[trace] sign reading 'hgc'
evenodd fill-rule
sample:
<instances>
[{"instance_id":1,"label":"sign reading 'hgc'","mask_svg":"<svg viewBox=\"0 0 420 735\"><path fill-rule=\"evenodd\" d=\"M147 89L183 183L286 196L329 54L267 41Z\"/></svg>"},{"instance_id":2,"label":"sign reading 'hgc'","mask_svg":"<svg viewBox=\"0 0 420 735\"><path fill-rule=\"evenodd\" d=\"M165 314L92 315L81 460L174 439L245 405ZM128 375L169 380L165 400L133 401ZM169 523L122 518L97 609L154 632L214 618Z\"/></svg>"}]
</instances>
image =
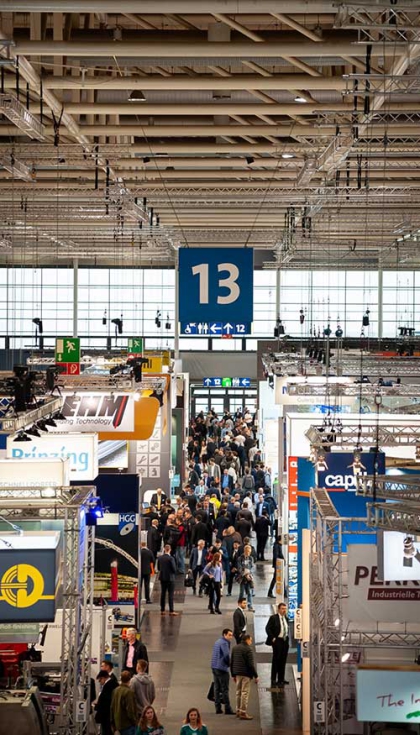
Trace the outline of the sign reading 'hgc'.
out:
<instances>
[{"instance_id":1,"label":"sign reading 'hgc'","mask_svg":"<svg viewBox=\"0 0 420 735\"><path fill-rule=\"evenodd\" d=\"M179 252L179 318L181 322L222 322L251 323L253 319L253 250L249 248L182 248Z\"/></svg>"}]
</instances>

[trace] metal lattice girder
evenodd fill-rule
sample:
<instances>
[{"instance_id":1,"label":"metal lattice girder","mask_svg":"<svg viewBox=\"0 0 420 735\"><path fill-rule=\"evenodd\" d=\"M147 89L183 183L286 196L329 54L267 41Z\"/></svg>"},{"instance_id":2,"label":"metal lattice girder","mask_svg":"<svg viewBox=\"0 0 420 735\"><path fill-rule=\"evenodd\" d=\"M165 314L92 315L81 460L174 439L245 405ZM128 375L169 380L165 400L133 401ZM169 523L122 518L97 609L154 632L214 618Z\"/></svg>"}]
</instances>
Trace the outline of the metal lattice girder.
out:
<instances>
[{"instance_id":1,"label":"metal lattice girder","mask_svg":"<svg viewBox=\"0 0 420 735\"><path fill-rule=\"evenodd\" d=\"M411 475L379 475L375 477L368 475L358 475L356 479L356 494L365 497L372 496L373 492L382 499L405 500L411 504L416 503L420 504L420 482L419 478Z\"/></svg>"},{"instance_id":2,"label":"metal lattice girder","mask_svg":"<svg viewBox=\"0 0 420 735\"><path fill-rule=\"evenodd\" d=\"M349 109L349 111L343 112L327 111L317 112L317 119L316 124L320 127L326 125L350 123L354 125L364 124L365 122L369 122L362 109L357 112ZM390 123L398 123L402 125L411 124L418 125L420 121L420 113L403 111L399 112L380 111L374 113L375 124L382 124L386 125ZM389 169L387 160L387 171Z\"/></svg>"},{"instance_id":3,"label":"metal lattice girder","mask_svg":"<svg viewBox=\"0 0 420 735\"><path fill-rule=\"evenodd\" d=\"M354 73L346 75L342 75L346 82L346 89L341 93L345 96L349 95L366 96L385 95L401 93L408 94L406 93L418 94L420 87L420 79L418 75L414 74L397 75L387 74L371 74ZM385 88L385 83L388 83L388 88ZM355 82L357 82L357 88L355 88ZM368 87L366 90L366 83L368 83Z\"/></svg>"},{"instance_id":4,"label":"metal lattice girder","mask_svg":"<svg viewBox=\"0 0 420 735\"><path fill-rule=\"evenodd\" d=\"M378 393L382 396L390 397L394 397L420 396L420 386L415 384L410 384L402 383L391 386L382 386L376 383L372 384L362 383L358 384L345 382L341 383L331 382L326 382L321 384L301 383L289 383L285 386L288 396L324 396L337 397L344 396L351 397L374 398Z\"/></svg>"},{"instance_id":5,"label":"metal lattice girder","mask_svg":"<svg viewBox=\"0 0 420 735\"><path fill-rule=\"evenodd\" d=\"M323 427L312 426L304 433L314 448L320 448L328 446L347 447L366 446L373 447L378 441L379 447L390 446L416 446L420 444L420 427L414 426L386 426L375 423L363 423L361 431L357 425L351 426L344 426L332 437L328 430L324 432Z\"/></svg>"},{"instance_id":6,"label":"metal lattice girder","mask_svg":"<svg viewBox=\"0 0 420 735\"><path fill-rule=\"evenodd\" d=\"M386 530L400 531L409 534L420 535L420 509L419 505L414 506L406 502L404 504L394 503L367 503L367 524L372 528L380 528Z\"/></svg>"},{"instance_id":7,"label":"metal lattice girder","mask_svg":"<svg viewBox=\"0 0 420 735\"><path fill-rule=\"evenodd\" d=\"M370 378L379 377L391 377L408 376L417 377L420 372L420 359L415 357L395 357L390 358L371 354L355 354L346 353L342 355L335 355L331 357L329 367L329 375L335 375L335 369L342 376L360 377L361 372ZM315 375L325 374L326 366L300 353L277 352L272 355L263 355L263 361L265 366L269 371L278 376Z\"/></svg>"},{"instance_id":8,"label":"metal lattice girder","mask_svg":"<svg viewBox=\"0 0 420 735\"><path fill-rule=\"evenodd\" d=\"M418 31L420 23L420 13L418 9L418 3L405 1L394 5L388 2L378 2L375 7L365 3L346 2L341 0L338 12L335 17L334 28L358 30L358 42L363 43L409 41Z\"/></svg>"},{"instance_id":9,"label":"metal lattice girder","mask_svg":"<svg viewBox=\"0 0 420 735\"><path fill-rule=\"evenodd\" d=\"M25 411L14 417L6 418L0 420L0 432L12 433L38 421L54 412L58 411L62 406L63 401L61 397L47 397L44 402L36 408Z\"/></svg>"}]
</instances>

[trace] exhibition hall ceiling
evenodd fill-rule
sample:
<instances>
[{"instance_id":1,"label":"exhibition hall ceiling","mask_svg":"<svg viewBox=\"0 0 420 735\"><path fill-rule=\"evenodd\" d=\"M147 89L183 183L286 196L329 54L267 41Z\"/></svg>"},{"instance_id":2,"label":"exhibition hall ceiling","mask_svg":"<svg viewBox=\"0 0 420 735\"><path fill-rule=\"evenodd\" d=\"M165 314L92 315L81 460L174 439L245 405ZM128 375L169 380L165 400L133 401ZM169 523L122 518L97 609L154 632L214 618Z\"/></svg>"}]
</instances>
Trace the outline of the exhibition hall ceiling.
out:
<instances>
[{"instance_id":1,"label":"exhibition hall ceiling","mask_svg":"<svg viewBox=\"0 0 420 735\"><path fill-rule=\"evenodd\" d=\"M420 230L420 9L417 1L323 2L316 0L157 0L153 3L129 0L0 0L0 113L0 263L140 266L173 266L179 246L249 246L257 249L256 265L273 268L417 268L420 264L417 242Z\"/></svg>"}]
</instances>

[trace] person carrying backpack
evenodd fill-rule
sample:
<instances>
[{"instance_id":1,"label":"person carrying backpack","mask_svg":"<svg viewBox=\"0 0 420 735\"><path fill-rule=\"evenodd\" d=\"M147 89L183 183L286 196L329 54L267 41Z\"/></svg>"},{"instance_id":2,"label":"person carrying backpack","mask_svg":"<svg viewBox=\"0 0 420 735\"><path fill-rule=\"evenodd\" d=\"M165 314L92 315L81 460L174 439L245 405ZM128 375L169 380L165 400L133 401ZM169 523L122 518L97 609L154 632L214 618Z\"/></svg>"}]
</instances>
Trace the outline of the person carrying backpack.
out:
<instances>
[{"instance_id":1,"label":"person carrying backpack","mask_svg":"<svg viewBox=\"0 0 420 735\"><path fill-rule=\"evenodd\" d=\"M242 480L242 487L244 491L250 490L252 491L255 487L255 481L249 470L246 470L245 474Z\"/></svg>"}]
</instances>

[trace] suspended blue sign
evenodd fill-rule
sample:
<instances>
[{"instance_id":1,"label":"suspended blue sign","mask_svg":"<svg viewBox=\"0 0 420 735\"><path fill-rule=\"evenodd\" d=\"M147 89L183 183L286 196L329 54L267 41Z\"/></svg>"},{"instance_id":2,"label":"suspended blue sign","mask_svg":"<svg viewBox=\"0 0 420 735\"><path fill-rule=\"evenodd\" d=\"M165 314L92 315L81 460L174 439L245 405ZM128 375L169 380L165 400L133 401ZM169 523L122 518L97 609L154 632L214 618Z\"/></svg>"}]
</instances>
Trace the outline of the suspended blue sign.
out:
<instances>
[{"instance_id":1,"label":"suspended blue sign","mask_svg":"<svg viewBox=\"0 0 420 735\"><path fill-rule=\"evenodd\" d=\"M216 328L215 334L222 334L222 325L249 324L253 319L253 248L182 248L179 252L179 318L182 323L201 322L220 325L220 330Z\"/></svg>"}]
</instances>

